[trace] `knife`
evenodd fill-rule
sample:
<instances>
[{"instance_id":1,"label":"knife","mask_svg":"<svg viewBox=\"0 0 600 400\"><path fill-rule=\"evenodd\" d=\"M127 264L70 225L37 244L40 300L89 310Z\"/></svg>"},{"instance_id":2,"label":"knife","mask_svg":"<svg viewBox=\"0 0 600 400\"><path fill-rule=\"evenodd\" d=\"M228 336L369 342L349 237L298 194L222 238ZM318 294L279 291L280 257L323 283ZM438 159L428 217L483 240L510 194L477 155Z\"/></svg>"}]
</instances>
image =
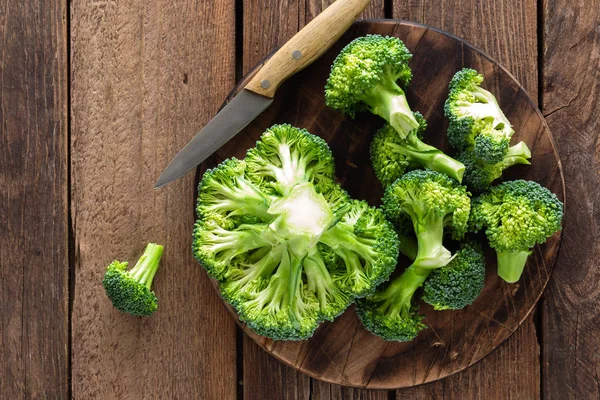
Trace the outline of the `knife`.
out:
<instances>
[{"instance_id":1,"label":"knife","mask_svg":"<svg viewBox=\"0 0 600 400\"><path fill-rule=\"evenodd\" d=\"M309 65L331 47L353 23L371 0L337 0L303 28L278 50L260 69L248 84L179 152L162 173L154 188L159 188L174 180L180 178L211 155L239 132L271 105L277 88L288 78Z\"/></svg>"}]
</instances>

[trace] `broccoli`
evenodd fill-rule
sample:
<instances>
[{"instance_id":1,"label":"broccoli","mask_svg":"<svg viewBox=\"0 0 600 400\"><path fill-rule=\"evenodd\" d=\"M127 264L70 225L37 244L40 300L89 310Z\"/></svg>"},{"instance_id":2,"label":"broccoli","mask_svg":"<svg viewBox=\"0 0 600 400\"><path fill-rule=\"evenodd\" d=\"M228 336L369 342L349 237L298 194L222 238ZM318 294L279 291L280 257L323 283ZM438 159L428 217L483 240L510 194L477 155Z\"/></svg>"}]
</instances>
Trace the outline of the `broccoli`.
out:
<instances>
[{"instance_id":1,"label":"broccoli","mask_svg":"<svg viewBox=\"0 0 600 400\"><path fill-rule=\"evenodd\" d=\"M479 295L484 287L485 269L485 259L481 246L473 242L465 242L456 254L455 258L447 265L439 269L434 270L429 276L423 287L423 293L422 300L433 306L435 310L456 310L461 309L468 305L472 304Z\"/></svg>"},{"instance_id":2,"label":"broccoli","mask_svg":"<svg viewBox=\"0 0 600 400\"><path fill-rule=\"evenodd\" d=\"M461 182L465 168L463 164L447 156L436 148L422 142L422 133L427 128L427 123L420 113L414 112L415 117L419 123L419 128L411 132L404 138L397 134L396 130L387 124L376 133L371 143L370 152L372 164L376 175L385 188L405 173L406 170L422 167L447 174Z\"/></svg>"},{"instance_id":3,"label":"broccoli","mask_svg":"<svg viewBox=\"0 0 600 400\"><path fill-rule=\"evenodd\" d=\"M521 142L509 148L502 161L493 164L487 163L477 158L473 152L468 150L460 154L458 158L465 165L466 169L463 182L467 187L475 192L481 192L488 189L495 180L501 177L504 170L512 166L519 164L530 165L531 152L524 142Z\"/></svg>"},{"instance_id":4,"label":"broccoli","mask_svg":"<svg viewBox=\"0 0 600 400\"><path fill-rule=\"evenodd\" d=\"M333 180L334 166L333 157L326 142L304 130L287 125L275 125L265 132L243 160L229 159L205 173L199 185L196 222L193 236L193 253L210 275L218 280L221 294L236 310L241 320L257 333L278 340L298 340L310 337L321 321L334 319L357 297L372 293L377 285L388 278L395 266L398 254L398 238L382 211L368 206L367 202L354 200Z\"/></svg>"},{"instance_id":5,"label":"broccoli","mask_svg":"<svg viewBox=\"0 0 600 400\"><path fill-rule=\"evenodd\" d=\"M563 205L557 197L547 189L532 181L516 180L502 183L492 188L487 192L473 199L473 206L469 223L472 230L477 231L484 229L490 245L497 252L498 275L507 282L513 283L519 280L532 247L537 243L542 244L552 235L561 229L561 222L563 215Z\"/></svg>"},{"instance_id":6,"label":"broccoli","mask_svg":"<svg viewBox=\"0 0 600 400\"><path fill-rule=\"evenodd\" d=\"M158 300L155 294L151 289L153 279L158 269L160 260L163 253L163 246L149 242L143 254L132 269L127 270L128 263L115 260L108 266L102 281L104 287L107 295L115 308L122 312L131 314L137 316L149 316L157 310L158 306Z\"/></svg>"},{"instance_id":7,"label":"broccoli","mask_svg":"<svg viewBox=\"0 0 600 400\"><path fill-rule=\"evenodd\" d=\"M401 177L386 189L383 200L383 207L387 217L398 226L405 224L408 217L411 221L417 238L418 250L414 262L401 275L377 290L374 294L358 302L357 308L359 317L367 329L387 340L408 341L414 339L420 330L426 327L422 321L423 317L418 312L414 295L434 270L448 265L454 258L442 243L445 229L450 230L456 240L462 238L466 232L470 208L470 199L466 188L447 176L438 172L423 170L414 170Z\"/></svg>"},{"instance_id":8,"label":"broccoli","mask_svg":"<svg viewBox=\"0 0 600 400\"><path fill-rule=\"evenodd\" d=\"M330 107L341 111L353 117L356 112L367 110L387 121L396 132L398 139L387 139L392 148L381 148L382 154L374 158L374 162L380 162L378 169L383 169L390 162L390 169L406 169L405 163L412 163L443 172L460 181L465 168L462 164L447 156L437 149L422 142L419 137L419 129L423 128L419 120L411 110L402 87L407 87L413 77L408 63L412 56L402 41L398 38L375 35L368 35L354 40L344 48L334 61L325 89L326 104ZM389 171L394 175L398 171Z\"/></svg>"},{"instance_id":9,"label":"broccoli","mask_svg":"<svg viewBox=\"0 0 600 400\"><path fill-rule=\"evenodd\" d=\"M448 139L451 146L462 152L469 150L473 152L476 158L492 164L501 162L509 147L510 140L514 132L509 121L500 108L493 94L480 87L484 77L473 69L466 68L456 72L449 85L450 92L444 107L445 115L449 120Z\"/></svg>"}]
</instances>

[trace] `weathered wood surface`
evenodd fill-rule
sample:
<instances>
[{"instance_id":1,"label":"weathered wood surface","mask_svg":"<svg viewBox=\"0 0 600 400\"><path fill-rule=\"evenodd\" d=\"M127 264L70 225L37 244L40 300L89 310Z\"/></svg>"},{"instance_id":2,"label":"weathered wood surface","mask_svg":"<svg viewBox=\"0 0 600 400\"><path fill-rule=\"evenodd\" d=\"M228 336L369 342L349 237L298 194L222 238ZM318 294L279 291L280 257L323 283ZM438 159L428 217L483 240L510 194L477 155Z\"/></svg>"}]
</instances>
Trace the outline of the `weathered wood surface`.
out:
<instances>
[{"instance_id":1,"label":"weathered wood surface","mask_svg":"<svg viewBox=\"0 0 600 400\"><path fill-rule=\"evenodd\" d=\"M600 4L593 0L550 0L544 1L543 20L543 111L552 130L563 162L568 201L564 237L555 271L542 304L542 366L543 398L554 400L596 399L600 397L600 284L600 100Z\"/></svg>"},{"instance_id":2,"label":"weathered wood surface","mask_svg":"<svg viewBox=\"0 0 600 400\"><path fill-rule=\"evenodd\" d=\"M36 398L67 398L69 389L68 278L68 141L67 4L62 0L35 2L9 0L0 2L0 364L0 399Z\"/></svg>"},{"instance_id":3,"label":"weathered wood surface","mask_svg":"<svg viewBox=\"0 0 600 400\"><path fill-rule=\"evenodd\" d=\"M200 2L189 0L174 2L162 0L155 1L95 2L77 0L72 3L71 27L72 159L72 206L75 255L72 325L72 388L74 397L80 399L202 398L211 399L230 399L236 397L236 328L206 276L191 255L191 233L194 220L194 173L160 190L153 190L154 183L162 170L176 153L214 114L235 79L234 1ZM159 310L150 320L118 314L106 297L100 282L106 266L113 259L136 260L149 240L165 244L165 253L153 287L159 297Z\"/></svg>"},{"instance_id":4,"label":"weathered wood surface","mask_svg":"<svg viewBox=\"0 0 600 400\"><path fill-rule=\"evenodd\" d=\"M235 326L188 252L194 185L191 175L158 193L149 190L158 174L180 147L212 116L237 78L286 40L331 2L327 0L134 1L130 2L20 2L8 0L0 4L0 82L0 168L2 204L0 214L0 398L67 398L71 387L75 398L164 398L391 399L391 392L345 388L310 378L274 359L240 331L235 338ZM535 99L538 94L538 71L543 85L539 87L541 106L553 132L565 169L568 202L564 244L537 318L529 317L515 334L480 363L441 381L395 392L397 399L536 399L589 399L598 397L597 282L598 226L600 217L594 206L599 200L598 97L600 86L598 49L600 10L596 0L498 1L487 2L374 0L364 16L408 19L444 29L470 41L507 66ZM156 282L162 309L152 320L142 322L116 314L103 297L99 282L105 263L116 257L133 260L149 239L167 243L165 260ZM72 305L72 343L69 328L69 299ZM68 169L69 152L71 159L71 190ZM68 208L72 214L70 242ZM69 82L72 110L68 111ZM72 127L71 142L68 133L70 116Z\"/></svg>"},{"instance_id":5,"label":"weathered wood surface","mask_svg":"<svg viewBox=\"0 0 600 400\"><path fill-rule=\"evenodd\" d=\"M517 82L492 60L462 41L418 24L379 21L358 23L329 51L317 62L285 83L278 92L272 106L218 152L213 162L232 156L241 157L266 128L275 123L287 122L304 128L328 140L336 157L336 175L351 195L379 205L382 191L373 174L368 156L365 152L373 132L381 125L379 119L366 115L358 116L354 122L324 105L323 88L333 59L344 45L354 38L370 33L399 36L413 53L411 67L415 73L407 95L412 108L422 112L429 123L426 140L440 148L448 148L444 136L438 133L446 129L443 109L448 83L455 72L465 66L476 68L484 73L486 86L496 94L502 107L516 130L514 141L525 140L532 149L532 166L513 169L505 175L508 179L518 177L534 180L549 188L562 198L564 189L560 167L548 130L534 104ZM549 278L560 242L558 234L539 247L530 259L526 272L518 284L509 285L500 280L495 273L494 252L489 252L487 284L482 294L472 306L457 312L434 312L426 307L422 308L432 329L425 331L412 343L402 344L384 341L365 331L351 309L332 323L324 324L310 340L302 342L276 342L256 336L246 328L247 333L272 354L303 372L328 382L359 387L386 389L412 386L436 380L465 369L499 346L518 326L533 308ZM245 86L249 76L238 84L238 89ZM247 373L254 374L259 369L252 369Z\"/></svg>"}]
</instances>

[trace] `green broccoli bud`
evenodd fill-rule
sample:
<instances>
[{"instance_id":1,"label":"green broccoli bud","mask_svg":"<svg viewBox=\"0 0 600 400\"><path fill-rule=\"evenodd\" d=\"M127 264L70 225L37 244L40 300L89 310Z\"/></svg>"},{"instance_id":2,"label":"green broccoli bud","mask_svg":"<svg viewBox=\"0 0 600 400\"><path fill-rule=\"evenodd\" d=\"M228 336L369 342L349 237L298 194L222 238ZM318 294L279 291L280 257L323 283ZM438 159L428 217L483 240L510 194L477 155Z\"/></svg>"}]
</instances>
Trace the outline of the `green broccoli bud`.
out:
<instances>
[{"instance_id":1,"label":"green broccoli bud","mask_svg":"<svg viewBox=\"0 0 600 400\"><path fill-rule=\"evenodd\" d=\"M563 204L552 192L533 181L517 180L502 183L492 188L487 192L473 199L473 207L469 222L472 230L477 231L484 229L490 245L497 252L498 273L501 278L510 283L517 282L523 271L532 247L536 244L544 243L548 238L561 229L561 223L563 215Z\"/></svg>"},{"instance_id":2,"label":"green broccoli bud","mask_svg":"<svg viewBox=\"0 0 600 400\"><path fill-rule=\"evenodd\" d=\"M325 89L326 104L330 107L341 111L353 117L357 111L368 110L377 115L381 116L400 132L409 132L418 128L418 122L414 117L408 105L404 91L400 86L407 87L412 77L408 63L412 56L402 41L398 38L375 35L368 35L354 40L343 49L334 61Z\"/></svg>"},{"instance_id":3,"label":"green broccoli bud","mask_svg":"<svg viewBox=\"0 0 600 400\"><path fill-rule=\"evenodd\" d=\"M512 166L520 164L525 165L530 165L531 152L524 142L520 142L510 148L500 163L490 164L478 159L474 153L470 151L466 151L460 154L458 158L465 166L464 184L470 189L475 192L481 192L487 190L495 180L500 178L504 170Z\"/></svg>"},{"instance_id":4,"label":"green broccoli bud","mask_svg":"<svg viewBox=\"0 0 600 400\"><path fill-rule=\"evenodd\" d=\"M433 306L435 310L456 310L461 309L473 303L483 289L485 276L485 258L480 245L467 241L456 254L455 258L446 266L435 270L430 274L424 285L422 300Z\"/></svg>"},{"instance_id":5,"label":"green broccoli bud","mask_svg":"<svg viewBox=\"0 0 600 400\"><path fill-rule=\"evenodd\" d=\"M160 260L163 252L163 246L149 242L143 254L132 269L127 270L128 263L115 260L108 266L102 281L104 287L107 295L115 308L124 313L128 313L137 316L149 316L157 310L158 306L158 300L155 294L151 289L152 282L158 269Z\"/></svg>"},{"instance_id":6,"label":"green broccoli bud","mask_svg":"<svg viewBox=\"0 0 600 400\"><path fill-rule=\"evenodd\" d=\"M501 162L509 147L510 140L514 132L510 123L502 111L493 94L480 87L484 77L473 69L466 68L457 72L453 77L449 86L450 92L444 108L445 114L449 120L448 139L451 146L462 152L471 150L478 159L491 164Z\"/></svg>"}]
</instances>

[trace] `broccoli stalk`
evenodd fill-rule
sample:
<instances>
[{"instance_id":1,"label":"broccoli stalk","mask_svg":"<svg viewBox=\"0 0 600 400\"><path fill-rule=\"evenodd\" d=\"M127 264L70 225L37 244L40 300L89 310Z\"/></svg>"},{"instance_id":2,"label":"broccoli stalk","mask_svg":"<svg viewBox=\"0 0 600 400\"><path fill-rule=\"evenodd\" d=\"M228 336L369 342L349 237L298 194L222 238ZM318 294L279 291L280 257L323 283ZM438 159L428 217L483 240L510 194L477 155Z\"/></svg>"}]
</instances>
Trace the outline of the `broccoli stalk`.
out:
<instances>
[{"instance_id":1,"label":"broccoli stalk","mask_svg":"<svg viewBox=\"0 0 600 400\"><path fill-rule=\"evenodd\" d=\"M388 340L407 341L413 339L424 326L413 299L416 290L421 287L432 272L447 265L453 260L453 256L443 245L444 229L452 230L454 238L460 239L466 232L470 206L470 200L465 187L459 185L446 175L432 171L415 170L404 175L386 189L383 200L385 213L389 219L399 227L405 227L407 218L411 219L417 239L418 249L414 263L385 287L377 290L375 294L360 301L357 309L359 317L368 330Z\"/></svg>"},{"instance_id":2,"label":"broccoli stalk","mask_svg":"<svg viewBox=\"0 0 600 400\"><path fill-rule=\"evenodd\" d=\"M507 282L512 283L518 281L524 269L528 257L534 245L543 243L552 235L561 229L561 222L563 214L563 205L557 197L547 189L532 181L517 180L504 182L492 188L487 192L473 199L473 207L470 217L471 230L478 231L484 229L490 245L497 252L498 270L499 276Z\"/></svg>"},{"instance_id":3,"label":"broccoli stalk","mask_svg":"<svg viewBox=\"0 0 600 400\"><path fill-rule=\"evenodd\" d=\"M419 166L443 173L461 182L465 168L463 164L449 157L436 148L425 143L420 139L427 126L425 119L416 111L414 115L419 123L419 128L410 132L403 138L390 125L386 125L376 133L371 144L370 153L373 167L378 178L384 187L388 186L405 173L406 169Z\"/></svg>"},{"instance_id":4,"label":"broccoli stalk","mask_svg":"<svg viewBox=\"0 0 600 400\"><path fill-rule=\"evenodd\" d=\"M151 288L154 277L158 269L160 260L163 253L163 246L149 242L143 254L132 269L126 270L128 263L115 260L108 266L102 282L107 295L113 304L119 311L137 316L149 316L157 310L158 306L158 300Z\"/></svg>"},{"instance_id":5,"label":"broccoli stalk","mask_svg":"<svg viewBox=\"0 0 600 400\"><path fill-rule=\"evenodd\" d=\"M437 149L422 142L418 136L421 123L411 110L402 87L407 87L413 75L407 63L412 56L402 41L397 38L377 35L369 35L356 39L346 46L334 61L325 89L325 98L328 106L341 111L353 117L357 111L367 110L381 117L390 124L397 138L391 141L402 146L402 152L395 156L417 164L445 173L460 181L464 170L463 165L447 156Z\"/></svg>"},{"instance_id":6,"label":"broccoli stalk","mask_svg":"<svg viewBox=\"0 0 600 400\"><path fill-rule=\"evenodd\" d=\"M523 272L528 258L532 251L528 250L519 250L515 251L497 251L497 259L498 275L504 280L509 283L517 282L520 278Z\"/></svg>"}]
</instances>

